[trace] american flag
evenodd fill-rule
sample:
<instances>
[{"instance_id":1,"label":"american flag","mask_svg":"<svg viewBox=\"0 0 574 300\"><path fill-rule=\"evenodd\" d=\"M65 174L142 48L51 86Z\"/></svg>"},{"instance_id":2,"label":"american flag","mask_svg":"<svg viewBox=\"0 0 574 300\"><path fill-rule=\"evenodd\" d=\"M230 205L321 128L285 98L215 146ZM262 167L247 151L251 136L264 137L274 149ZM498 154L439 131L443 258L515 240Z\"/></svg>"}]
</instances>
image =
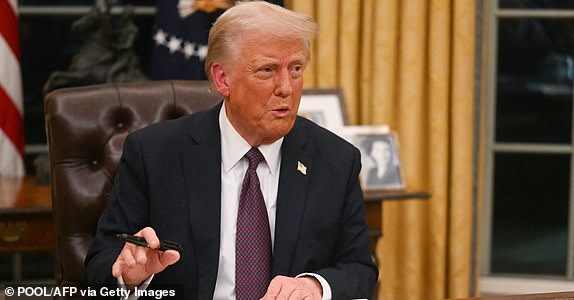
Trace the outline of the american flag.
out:
<instances>
[{"instance_id":1,"label":"american flag","mask_svg":"<svg viewBox=\"0 0 574 300\"><path fill-rule=\"evenodd\" d=\"M157 1L157 9L153 36L155 47L154 45L151 61L151 80L181 79L196 80L207 80L203 69L205 57L207 53L207 46L208 34L211 26L224 11L224 4L214 10L190 9L194 4L205 3L220 4L235 2L229 0L225 1L171 0ZM283 0L267 0L267 2L283 6Z\"/></svg>"},{"instance_id":2,"label":"american flag","mask_svg":"<svg viewBox=\"0 0 574 300\"><path fill-rule=\"evenodd\" d=\"M21 177L25 175L24 160L23 161L24 149L23 106L20 65L17 8L17 0L0 0L0 177Z\"/></svg>"}]
</instances>

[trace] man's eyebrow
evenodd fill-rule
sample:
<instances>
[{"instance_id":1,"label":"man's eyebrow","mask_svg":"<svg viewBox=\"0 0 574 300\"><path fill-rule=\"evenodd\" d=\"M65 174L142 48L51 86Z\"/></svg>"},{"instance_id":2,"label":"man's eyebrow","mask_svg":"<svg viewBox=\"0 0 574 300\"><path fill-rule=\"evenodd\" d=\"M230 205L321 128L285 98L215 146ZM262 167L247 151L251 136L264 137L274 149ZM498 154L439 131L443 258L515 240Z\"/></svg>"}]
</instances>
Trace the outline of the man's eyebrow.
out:
<instances>
[{"instance_id":1,"label":"man's eyebrow","mask_svg":"<svg viewBox=\"0 0 574 300\"><path fill-rule=\"evenodd\" d=\"M291 61L291 62L300 63L305 63L307 59L306 56L302 55L298 56L295 56Z\"/></svg>"},{"instance_id":2,"label":"man's eyebrow","mask_svg":"<svg viewBox=\"0 0 574 300\"><path fill-rule=\"evenodd\" d=\"M279 61L275 59L266 57L261 57L253 60L253 65L260 66L270 65L279 64Z\"/></svg>"},{"instance_id":3,"label":"man's eyebrow","mask_svg":"<svg viewBox=\"0 0 574 300\"><path fill-rule=\"evenodd\" d=\"M279 60L273 58L265 57L261 57L254 60L252 65L257 68L259 68L267 66L276 66L281 64ZM307 59L306 60L306 56L302 55L298 55L289 60L288 65L299 64L305 64Z\"/></svg>"}]
</instances>

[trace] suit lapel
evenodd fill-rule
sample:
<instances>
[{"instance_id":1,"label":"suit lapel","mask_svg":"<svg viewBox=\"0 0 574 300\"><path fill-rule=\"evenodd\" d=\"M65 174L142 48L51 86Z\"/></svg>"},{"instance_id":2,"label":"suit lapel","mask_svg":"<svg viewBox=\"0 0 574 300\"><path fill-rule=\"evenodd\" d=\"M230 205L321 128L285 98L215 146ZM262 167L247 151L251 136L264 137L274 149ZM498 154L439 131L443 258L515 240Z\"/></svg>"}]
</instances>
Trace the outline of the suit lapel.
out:
<instances>
[{"instance_id":1,"label":"suit lapel","mask_svg":"<svg viewBox=\"0 0 574 300\"><path fill-rule=\"evenodd\" d=\"M188 145L181 153L181 157L186 184L193 243L197 257L202 259L197 259L199 280L199 299L207 299L213 296L217 274L218 266L220 238L221 170L220 135L218 121L218 115L221 104L207 113L197 117L191 125Z\"/></svg>"},{"instance_id":2,"label":"suit lapel","mask_svg":"<svg viewBox=\"0 0 574 300\"><path fill-rule=\"evenodd\" d=\"M305 196L307 190L308 178L312 170L312 160L306 149L306 137L299 128L299 122L296 122L293 129L285 138L282 147L281 167L277 200L276 221L274 253L273 266L272 271L274 276L279 274L290 275L290 268L298 238L303 217L306 200ZM299 163L306 167L306 171L299 170Z\"/></svg>"}]
</instances>

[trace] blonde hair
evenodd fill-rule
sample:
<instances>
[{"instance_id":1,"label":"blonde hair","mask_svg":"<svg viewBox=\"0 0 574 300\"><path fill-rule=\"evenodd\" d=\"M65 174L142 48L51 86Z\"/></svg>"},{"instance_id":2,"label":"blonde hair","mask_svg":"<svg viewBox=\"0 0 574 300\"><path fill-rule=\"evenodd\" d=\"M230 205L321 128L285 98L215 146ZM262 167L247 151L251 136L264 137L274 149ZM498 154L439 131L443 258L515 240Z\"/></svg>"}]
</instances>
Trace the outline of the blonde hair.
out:
<instances>
[{"instance_id":1,"label":"blonde hair","mask_svg":"<svg viewBox=\"0 0 574 300\"><path fill-rule=\"evenodd\" d=\"M235 38L243 32L253 30L278 38L301 39L306 52L308 62L310 58L310 43L317 31L317 25L310 16L291 11L280 6L263 1L250 1L248 2L240 2L222 14L213 25L209 33L208 46L208 51L205 62L205 72L209 80L212 81L210 69L212 64L217 61L224 63L229 63L237 57L238 53L235 41Z\"/></svg>"}]
</instances>

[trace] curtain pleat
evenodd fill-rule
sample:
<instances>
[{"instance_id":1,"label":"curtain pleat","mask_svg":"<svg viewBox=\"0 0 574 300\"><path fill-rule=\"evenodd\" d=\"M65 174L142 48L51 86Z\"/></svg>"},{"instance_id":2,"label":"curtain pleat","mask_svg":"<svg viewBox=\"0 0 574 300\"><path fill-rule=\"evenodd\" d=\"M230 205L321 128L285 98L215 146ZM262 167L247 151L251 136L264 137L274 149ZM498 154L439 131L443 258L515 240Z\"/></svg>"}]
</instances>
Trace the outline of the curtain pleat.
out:
<instances>
[{"instance_id":1,"label":"curtain pleat","mask_svg":"<svg viewBox=\"0 0 574 300\"><path fill-rule=\"evenodd\" d=\"M467 275L471 273L470 262L472 219L472 174L473 152L473 137L472 133L473 123L474 79L476 8L473 1L453 1L452 70L451 101L450 100L452 125L450 134L451 144L451 169L450 200L451 205L449 235L455 243L450 243L448 260L449 266L448 282L449 294L455 297L466 294L470 286L469 281L461 278L461 274Z\"/></svg>"},{"instance_id":2,"label":"curtain pleat","mask_svg":"<svg viewBox=\"0 0 574 300\"><path fill-rule=\"evenodd\" d=\"M338 40L340 34L339 29L339 22L342 21L339 17L339 1L325 0L315 0L317 4L316 15L315 19L319 24L320 30L317 37L317 57L315 57L315 63L317 63L315 71L315 76L317 79L316 86L322 88L331 88L336 86L338 82L338 58L340 50Z\"/></svg>"},{"instance_id":3,"label":"curtain pleat","mask_svg":"<svg viewBox=\"0 0 574 300\"><path fill-rule=\"evenodd\" d=\"M361 0L350 0L340 2L340 19L345 21L337 21L340 33L338 43L339 53L337 62L338 66L338 71L340 80L337 86L341 88L346 92L347 98L347 110L350 117L350 122L354 124L357 122L356 117L358 115L359 99L359 81L360 79L359 72L361 64L360 48L361 44L361 36L355 33L360 32L361 26Z\"/></svg>"},{"instance_id":4,"label":"curtain pleat","mask_svg":"<svg viewBox=\"0 0 574 300\"><path fill-rule=\"evenodd\" d=\"M429 45L427 51L428 59L428 87L429 111L428 128L429 144L428 149L433 149L429 155L427 166L432 174L429 178L429 189L433 196L429 208L429 225L428 234L430 238L428 246L429 264L429 278L433 278L433 284L428 284L428 291L432 299L438 299L445 298L449 293L445 290L448 285L446 274L448 269L447 258L447 247L449 243L448 231L449 205L449 170L450 152L449 131L451 79L451 27L451 0L434 0L430 2L429 13ZM463 274L462 278L468 281Z\"/></svg>"}]
</instances>

